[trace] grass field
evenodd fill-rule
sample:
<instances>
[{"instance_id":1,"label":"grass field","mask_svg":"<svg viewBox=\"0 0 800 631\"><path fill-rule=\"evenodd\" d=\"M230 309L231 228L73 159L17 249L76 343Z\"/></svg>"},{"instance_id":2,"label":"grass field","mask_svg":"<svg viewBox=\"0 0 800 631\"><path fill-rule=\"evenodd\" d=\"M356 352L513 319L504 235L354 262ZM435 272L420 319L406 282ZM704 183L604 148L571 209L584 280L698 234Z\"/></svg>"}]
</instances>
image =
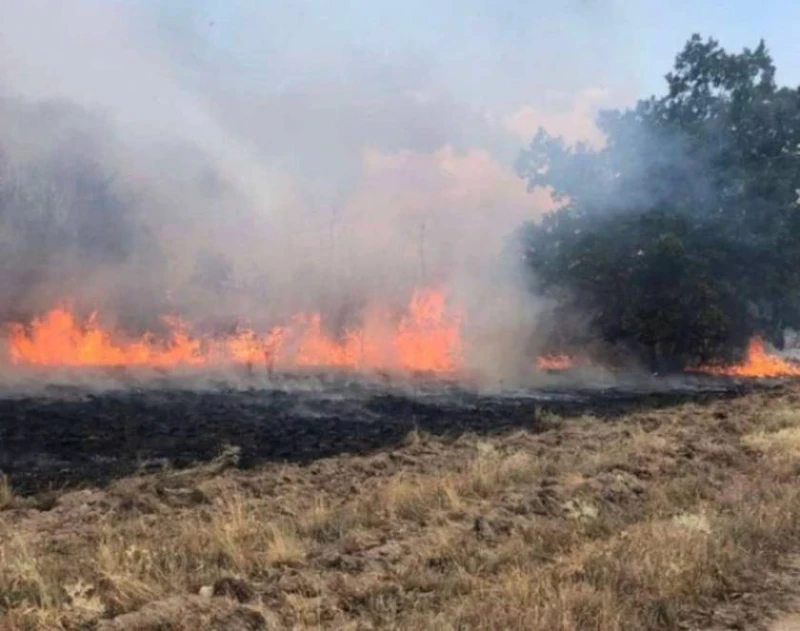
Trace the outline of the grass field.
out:
<instances>
[{"instance_id":1,"label":"grass field","mask_svg":"<svg viewBox=\"0 0 800 631\"><path fill-rule=\"evenodd\" d=\"M450 441L412 432L400 449L363 456L341 456L303 465L269 464L248 472L235 468L236 451L224 451L216 461L185 470L121 478L110 486L20 498L5 478L0 483L0 629L196 630L201 629L522 629L529 630L723 628L758 629L794 595L794 554L800 551L800 388L790 387L729 400L633 413L614 421L546 415L535 429L490 438L469 434Z\"/></svg>"}]
</instances>

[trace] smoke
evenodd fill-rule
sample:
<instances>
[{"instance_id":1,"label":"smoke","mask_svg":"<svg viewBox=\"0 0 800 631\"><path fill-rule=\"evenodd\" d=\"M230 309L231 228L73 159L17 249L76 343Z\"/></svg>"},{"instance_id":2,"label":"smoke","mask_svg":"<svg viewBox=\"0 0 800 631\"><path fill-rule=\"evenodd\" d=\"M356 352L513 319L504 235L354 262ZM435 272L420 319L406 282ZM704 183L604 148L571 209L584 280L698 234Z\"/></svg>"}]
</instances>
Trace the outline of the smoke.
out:
<instances>
[{"instance_id":1,"label":"smoke","mask_svg":"<svg viewBox=\"0 0 800 631\"><path fill-rule=\"evenodd\" d=\"M160 315L173 312L204 326L227 326L241 320L260 327L302 311L320 310L343 322L365 304L402 305L415 287L444 286L467 311L473 362L489 370L519 363L519 342L542 307L522 297L515 258L501 256L515 227L553 207L546 191L529 194L510 166L524 136L539 122L572 139L599 141L592 119L597 105L607 105L631 86L631 68L619 62L603 87L592 84L600 64L625 60L624 51L605 47L605 37L591 26L615 24L615 10L600 13L579 3L561 10L542 2L534 9L503 3L489 13L480 3L443 4L438 13L411 2L404 11L387 6L335 9L321 2L264 5L166 2L7 0L0 7L0 241L4 274L0 289L1 318L24 320L67 299L82 312L97 310L106 321L127 327L157 329ZM558 25L562 44L575 46L575 55L560 54L552 31ZM538 51L538 67L525 67L525 55ZM465 57L453 56L457 39ZM415 11L425 23L415 30Z\"/></svg>"}]
</instances>

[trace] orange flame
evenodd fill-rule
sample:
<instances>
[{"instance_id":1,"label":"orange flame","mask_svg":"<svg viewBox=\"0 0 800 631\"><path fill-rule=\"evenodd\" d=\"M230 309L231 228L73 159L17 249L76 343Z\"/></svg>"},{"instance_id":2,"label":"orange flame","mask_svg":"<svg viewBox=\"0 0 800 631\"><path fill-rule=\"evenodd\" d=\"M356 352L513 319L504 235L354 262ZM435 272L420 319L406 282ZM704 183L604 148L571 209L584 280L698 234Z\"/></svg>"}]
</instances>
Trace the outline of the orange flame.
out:
<instances>
[{"instance_id":1,"label":"orange flame","mask_svg":"<svg viewBox=\"0 0 800 631\"><path fill-rule=\"evenodd\" d=\"M551 354L547 355L544 355L537 358L536 365L539 370L552 371L558 371L567 370L574 367L576 363L574 358L566 354Z\"/></svg>"},{"instance_id":2,"label":"orange flame","mask_svg":"<svg viewBox=\"0 0 800 631\"><path fill-rule=\"evenodd\" d=\"M143 366L164 367L182 364L196 365L203 363L204 359L200 353L200 343L190 337L178 320L171 320L171 339L167 346L158 345L150 334L144 335L141 339L125 344L114 341L111 333L101 328L97 322L96 314L92 315L84 326L80 326L73 314L65 308L55 308L43 317L34 319L30 327L30 333L20 324L11 324L10 355L13 362L46 365L83 366Z\"/></svg>"},{"instance_id":3,"label":"orange flame","mask_svg":"<svg viewBox=\"0 0 800 631\"><path fill-rule=\"evenodd\" d=\"M83 324L65 307L56 308L27 325L11 324L8 345L10 359L16 364L48 366L118 366L163 368L228 364L256 364L264 362L269 366L285 369L317 367L447 373L458 370L461 362L461 318L448 309L445 295L437 290L414 293L405 314L393 328L385 314L375 313L368 315L360 328L347 331L338 339L323 331L321 314L297 316L284 326L274 328L262 336L251 330L242 330L223 338L205 339L192 336L187 326L175 318L166 320L170 332L162 341L147 333L138 339L130 340L101 327L95 313Z\"/></svg>"},{"instance_id":4,"label":"orange flame","mask_svg":"<svg viewBox=\"0 0 800 631\"><path fill-rule=\"evenodd\" d=\"M409 313L400 321L395 340L395 346L401 366L408 370L419 372L453 372L461 361L461 319L458 315L451 320L447 318L446 301L441 293L414 294L409 307Z\"/></svg>"},{"instance_id":5,"label":"orange flame","mask_svg":"<svg viewBox=\"0 0 800 631\"><path fill-rule=\"evenodd\" d=\"M800 365L786 360L776 355L768 353L765 347L763 339L755 336L749 343L744 360L740 364L729 366L706 366L693 369L694 372L726 376L734 376L756 378L764 378L788 376L800 376Z\"/></svg>"}]
</instances>

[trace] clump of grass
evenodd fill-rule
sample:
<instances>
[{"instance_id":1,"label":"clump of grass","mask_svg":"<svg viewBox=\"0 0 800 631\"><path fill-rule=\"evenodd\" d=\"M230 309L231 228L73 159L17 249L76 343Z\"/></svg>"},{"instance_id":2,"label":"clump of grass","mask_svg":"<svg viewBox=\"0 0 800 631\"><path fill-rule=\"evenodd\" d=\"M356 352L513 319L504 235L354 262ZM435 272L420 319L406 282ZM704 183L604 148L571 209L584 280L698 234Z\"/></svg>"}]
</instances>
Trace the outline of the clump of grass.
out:
<instances>
[{"instance_id":1,"label":"clump of grass","mask_svg":"<svg viewBox=\"0 0 800 631\"><path fill-rule=\"evenodd\" d=\"M800 459L800 427L790 426L772 431L768 431L760 430L746 435L742 437L742 441L746 445L759 450L769 455L789 457L796 459Z\"/></svg>"},{"instance_id":2,"label":"clump of grass","mask_svg":"<svg viewBox=\"0 0 800 631\"><path fill-rule=\"evenodd\" d=\"M423 524L429 521L435 515L452 510L457 510L461 505L458 491L450 477L445 476L432 478L399 475L392 478L381 488L376 497L378 504L391 518L409 520Z\"/></svg>"},{"instance_id":3,"label":"clump of grass","mask_svg":"<svg viewBox=\"0 0 800 631\"><path fill-rule=\"evenodd\" d=\"M59 582L50 557L42 555L35 551L32 543L22 534L14 533L0 547L0 608L9 609L18 606L45 609L56 607L65 602L66 596Z\"/></svg>"},{"instance_id":4,"label":"clump of grass","mask_svg":"<svg viewBox=\"0 0 800 631\"><path fill-rule=\"evenodd\" d=\"M299 533L314 540L318 543L327 543L339 541L352 533L376 527L385 521L380 512L382 507L374 501L369 501L365 498L342 502L335 506L321 498L316 497L311 507L301 513L295 521Z\"/></svg>"},{"instance_id":5,"label":"clump of grass","mask_svg":"<svg viewBox=\"0 0 800 631\"><path fill-rule=\"evenodd\" d=\"M11 482L7 475L0 471L0 510L2 510L14 507L17 503L18 499L12 487Z\"/></svg>"},{"instance_id":6,"label":"clump of grass","mask_svg":"<svg viewBox=\"0 0 800 631\"><path fill-rule=\"evenodd\" d=\"M187 519L182 525L179 541L180 548L189 558L214 559L225 569L248 575L260 574L271 567L296 564L302 561L306 551L294 525L289 519L277 519L259 510L257 505L236 494L213 507L200 519Z\"/></svg>"},{"instance_id":7,"label":"clump of grass","mask_svg":"<svg viewBox=\"0 0 800 631\"><path fill-rule=\"evenodd\" d=\"M234 494L210 508L204 506L202 511L185 513L166 526L141 518L123 523L108 522L101 533L97 547L95 563L98 575L106 587L107 596L118 610L127 611L149 601L171 593L183 593L194 590L201 584L211 584L219 577L229 575L253 577L263 576L272 568L299 565L305 557L307 549L294 524L289 521L271 518L240 494Z\"/></svg>"}]
</instances>

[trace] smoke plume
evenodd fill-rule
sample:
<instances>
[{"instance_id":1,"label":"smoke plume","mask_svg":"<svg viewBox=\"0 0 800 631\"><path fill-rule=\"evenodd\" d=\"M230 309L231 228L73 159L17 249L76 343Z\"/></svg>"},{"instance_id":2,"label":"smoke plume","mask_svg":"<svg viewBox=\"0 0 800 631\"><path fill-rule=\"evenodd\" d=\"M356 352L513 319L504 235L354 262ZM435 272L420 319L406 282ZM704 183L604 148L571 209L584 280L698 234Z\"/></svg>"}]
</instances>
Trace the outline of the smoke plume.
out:
<instances>
[{"instance_id":1,"label":"smoke plume","mask_svg":"<svg viewBox=\"0 0 800 631\"><path fill-rule=\"evenodd\" d=\"M421 33L440 28L444 38L474 37L463 49L469 58L455 60L446 45L435 48L435 38L417 42L387 6L334 15L326 3L304 2L258 9L239 3L199 3L8 0L0 5L0 259L4 271L0 291L1 319L23 322L65 301L81 314L96 311L109 326L158 332L163 314L175 314L203 328L224 329L241 322L261 328L301 312L322 312L331 328L343 327L370 304L400 309L416 287L443 287L464 312L469 361L485 370L515 372L540 305L520 290L518 263L507 240L517 226L553 207L546 191L529 192L510 166L524 138L541 123L572 140L601 141L591 121L598 105L607 105L631 86L631 73L624 63L603 87L590 84L598 63L624 60L624 51L604 48L605 39L588 28L599 19L613 25L614 15L577 5L559 10L544 2L536 10L444 4L436 15L413 2L407 7L432 21ZM579 52L566 58L546 42L535 44L539 16L562 26L563 39ZM532 44L540 66L527 68L511 46L530 54ZM578 63L578 55L589 51L592 62Z\"/></svg>"}]
</instances>

